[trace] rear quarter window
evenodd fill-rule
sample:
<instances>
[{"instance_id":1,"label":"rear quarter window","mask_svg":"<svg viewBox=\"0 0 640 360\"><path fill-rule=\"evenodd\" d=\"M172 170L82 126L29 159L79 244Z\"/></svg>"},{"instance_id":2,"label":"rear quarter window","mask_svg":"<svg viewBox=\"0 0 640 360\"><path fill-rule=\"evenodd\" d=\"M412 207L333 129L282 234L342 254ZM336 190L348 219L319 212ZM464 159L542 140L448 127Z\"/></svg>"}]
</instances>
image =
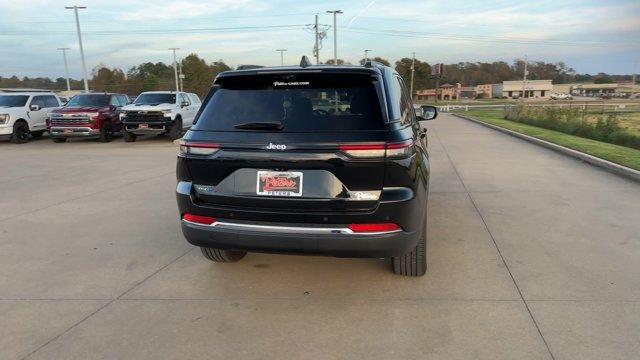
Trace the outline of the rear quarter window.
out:
<instances>
[{"instance_id":1,"label":"rear quarter window","mask_svg":"<svg viewBox=\"0 0 640 360\"><path fill-rule=\"evenodd\" d=\"M256 131L235 129L235 125L252 122L280 122L283 126L283 130L270 130L281 132L332 132L374 130L385 130L385 126L376 89L375 78L367 74L338 74L312 73L310 74L274 74L222 77L216 82L217 88L209 97L193 130L218 131Z\"/></svg>"}]
</instances>

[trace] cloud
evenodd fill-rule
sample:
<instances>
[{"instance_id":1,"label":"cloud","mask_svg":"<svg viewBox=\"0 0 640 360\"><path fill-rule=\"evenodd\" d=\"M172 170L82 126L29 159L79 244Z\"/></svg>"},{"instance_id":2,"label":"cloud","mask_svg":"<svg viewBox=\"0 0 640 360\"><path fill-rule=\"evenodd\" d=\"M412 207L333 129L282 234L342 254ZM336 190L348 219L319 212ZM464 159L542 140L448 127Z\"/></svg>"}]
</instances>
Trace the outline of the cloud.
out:
<instances>
[{"instance_id":1,"label":"cloud","mask_svg":"<svg viewBox=\"0 0 640 360\"><path fill-rule=\"evenodd\" d=\"M354 0L347 3L335 0L319 3L290 0L226 0L208 1L186 0L32 0L28 1L0 0L0 75L40 75L59 76L63 71L61 55L55 48L64 46L71 47L69 62L73 72L78 72L79 58L72 11L63 9L65 5L87 5L80 13L89 68L100 62L125 69L143 62L172 61L168 47L180 47L181 57L193 51L203 56L208 62L221 59L231 64L253 63L276 65L280 59L274 49L284 47L290 50L285 55L288 63L297 63L301 55L310 55L313 44L313 33L300 29L285 30L263 29L220 32L172 33L172 29L270 26L275 25L312 23L314 13L320 13L320 23L332 23L331 15L324 12L328 9L342 9L345 13L337 18L341 27L353 25L349 30L339 33L339 56L353 63L361 59L364 48L373 50L372 55L385 57L393 61L416 52L419 58L432 62L512 60L526 53L535 60L584 59L577 71L600 71L621 72L617 58L631 59L640 57L640 3L636 0L613 0L605 2L574 0L545 0L529 1L495 0L480 2L438 2L419 0ZM597 42L608 46L567 46L536 44L485 42L479 40L507 37L546 41ZM432 36L416 38L357 33L357 29L413 31ZM321 61L332 57L332 33L324 42ZM445 39L441 34L469 36L469 40ZM24 35L3 35L3 31L25 31ZM154 34L139 34L130 30L153 30ZM94 31L110 31L99 36Z\"/></svg>"},{"instance_id":2,"label":"cloud","mask_svg":"<svg viewBox=\"0 0 640 360\"><path fill-rule=\"evenodd\" d=\"M161 3L156 2L154 5L141 7L136 10L128 12L123 12L119 19L123 20L135 20L139 21L160 20L173 20L180 19L187 20L191 18L201 17L214 15L229 11L244 9L255 5L252 0L216 0L215 2L201 1L203 2L181 1L173 1Z\"/></svg>"}]
</instances>

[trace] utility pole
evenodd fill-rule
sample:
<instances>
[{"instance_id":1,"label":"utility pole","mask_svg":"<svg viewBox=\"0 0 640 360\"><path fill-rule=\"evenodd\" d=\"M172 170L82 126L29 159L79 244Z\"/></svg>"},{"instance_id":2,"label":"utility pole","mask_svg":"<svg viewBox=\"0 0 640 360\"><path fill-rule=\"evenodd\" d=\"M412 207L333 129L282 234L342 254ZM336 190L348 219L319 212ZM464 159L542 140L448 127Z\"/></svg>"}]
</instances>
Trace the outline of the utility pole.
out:
<instances>
[{"instance_id":1,"label":"utility pole","mask_svg":"<svg viewBox=\"0 0 640 360\"><path fill-rule=\"evenodd\" d=\"M366 65L366 61L367 62L369 58L368 57L368 53L373 50L365 49L364 52L364 61Z\"/></svg>"},{"instance_id":2,"label":"utility pole","mask_svg":"<svg viewBox=\"0 0 640 360\"><path fill-rule=\"evenodd\" d=\"M315 49L316 65L318 65L320 63L319 58L319 28L318 19L318 15L316 12L315 17Z\"/></svg>"},{"instance_id":3,"label":"utility pole","mask_svg":"<svg viewBox=\"0 0 640 360\"><path fill-rule=\"evenodd\" d=\"M344 12L341 10L330 10L325 12L330 13L334 14L333 15L334 38L334 65L338 65L337 44L337 16L338 14L342 14Z\"/></svg>"},{"instance_id":4,"label":"utility pole","mask_svg":"<svg viewBox=\"0 0 640 360\"><path fill-rule=\"evenodd\" d=\"M634 88L636 85L636 78L638 71L638 60L635 60L634 63L634 70L632 78L632 84Z\"/></svg>"},{"instance_id":5,"label":"utility pole","mask_svg":"<svg viewBox=\"0 0 640 360\"><path fill-rule=\"evenodd\" d=\"M413 93L414 86L414 82L415 64L415 52L413 52L412 57L411 74L410 91L410 95L413 101L413 97L414 91Z\"/></svg>"},{"instance_id":6,"label":"utility pole","mask_svg":"<svg viewBox=\"0 0 640 360\"><path fill-rule=\"evenodd\" d=\"M76 25L80 51L82 64L84 88L85 92L89 92L89 89L87 75L87 71L84 53L79 20L78 9L86 9L86 6L71 6L69 7L65 7L65 9L73 9L75 14Z\"/></svg>"},{"instance_id":7,"label":"utility pole","mask_svg":"<svg viewBox=\"0 0 640 360\"><path fill-rule=\"evenodd\" d=\"M284 59L283 54L288 50L286 49L276 49L276 51L280 52L281 61L281 65L284 65Z\"/></svg>"},{"instance_id":8,"label":"utility pole","mask_svg":"<svg viewBox=\"0 0 640 360\"><path fill-rule=\"evenodd\" d=\"M68 64L66 54L66 50L70 50L70 48L57 48L57 50L61 50L63 54L64 63L65 69L65 74L67 89L68 92L70 92L70 84L69 75Z\"/></svg>"},{"instance_id":9,"label":"utility pole","mask_svg":"<svg viewBox=\"0 0 640 360\"><path fill-rule=\"evenodd\" d=\"M183 84L183 80L185 76L184 75L182 72L182 66L181 62L178 62L178 69L179 73L178 78L179 76L180 91L184 92Z\"/></svg>"},{"instance_id":10,"label":"utility pole","mask_svg":"<svg viewBox=\"0 0 640 360\"><path fill-rule=\"evenodd\" d=\"M527 69L527 57L525 54L524 58L524 62L523 81L521 97L521 101L524 102L525 94L525 90L528 72Z\"/></svg>"},{"instance_id":11,"label":"utility pole","mask_svg":"<svg viewBox=\"0 0 640 360\"><path fill-rule=\"evenodd\" d=\"M173 65L174 65L175 84L176 88L176 92L178 92L180 91L179 86L179 82L177 66L176 54L176 50L180 50L180 48L177 48L173 47L175 48L170 48L168 49L173 51L173 57L174 61Z\"/></svg>"}]
</instances>

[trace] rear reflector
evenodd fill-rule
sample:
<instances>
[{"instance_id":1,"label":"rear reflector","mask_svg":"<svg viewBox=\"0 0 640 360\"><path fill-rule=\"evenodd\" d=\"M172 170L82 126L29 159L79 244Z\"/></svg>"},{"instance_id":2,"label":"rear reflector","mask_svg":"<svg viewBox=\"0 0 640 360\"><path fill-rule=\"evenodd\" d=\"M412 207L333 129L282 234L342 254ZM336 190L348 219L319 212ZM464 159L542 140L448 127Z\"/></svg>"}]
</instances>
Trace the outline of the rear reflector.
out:
<instances>
[{"instance_id":1,"label":"rear reflector","mask_svg":"<svg viewBox=\"0 0 640 360\"><path fill-rule=\"evenodd\" d=\"M377 223L375 224L349 224L349 229L355 233L361 233L382 232L392 232L402 230L397 224L393 223Z\"/></svg>"},{"instance_id":2,"label":"rear reflector","mask_svg":"<svg viewBox=\"0 0 640 360\"><path fill-rule=\"evenodd\" d=\"M194 223L206 225L210 225L216 222L215 218L211 217L197 215L189 214L188 213L183 216L183 220L186 221Z\"/></svg>"},{"instance_id":3,"label":"rear reflector","mask_svg":"<svg viewBox=\"0 0 640 360\"><path fill-rule=\"evenodd\" d=\"M196 142L180 141L180 152L184 154L199 155L210 155L218 151L220 147L220 144L206 143Z\"/></svg>"}]
</instances>

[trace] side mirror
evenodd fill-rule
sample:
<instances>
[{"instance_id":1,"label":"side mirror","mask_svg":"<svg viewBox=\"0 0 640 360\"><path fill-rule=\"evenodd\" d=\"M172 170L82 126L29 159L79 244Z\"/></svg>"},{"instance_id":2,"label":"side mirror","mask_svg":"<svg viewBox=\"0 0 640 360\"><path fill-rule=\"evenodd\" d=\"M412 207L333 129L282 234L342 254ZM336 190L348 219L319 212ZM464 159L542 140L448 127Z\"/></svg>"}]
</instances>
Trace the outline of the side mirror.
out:
<instances>
[{"instance_id":1,"label":"side mirror","mask_svg":"<svg viewBox=\"0 0 640 360\"><path fill-rule=\"evenodd\" d=\"M33 111L39 111L41 109L39 105L30 105L30 110Z\"/></svg>"},{"instance_id":2,"label":"side mirror","mask_svg":"<svg viewBox=\"0 0 640 360\"><path fill-rule=\"evenodd\" d=\"M420 108L421 115L418 115L418 120L421 121L431 120L436 118L438 114L437 109L436 107L427 105L422 105Z\"/></svg>"},{"instance_id":3,"label":"side mirror","mask_svg":"<svg viewBox=\"0 0 640 360\"><path fill-rule=\"evenodd\" d=\"M181 103L181 107L185 107L190 105L188 101L182 101Z\"/></svg>"}]
</instances>

